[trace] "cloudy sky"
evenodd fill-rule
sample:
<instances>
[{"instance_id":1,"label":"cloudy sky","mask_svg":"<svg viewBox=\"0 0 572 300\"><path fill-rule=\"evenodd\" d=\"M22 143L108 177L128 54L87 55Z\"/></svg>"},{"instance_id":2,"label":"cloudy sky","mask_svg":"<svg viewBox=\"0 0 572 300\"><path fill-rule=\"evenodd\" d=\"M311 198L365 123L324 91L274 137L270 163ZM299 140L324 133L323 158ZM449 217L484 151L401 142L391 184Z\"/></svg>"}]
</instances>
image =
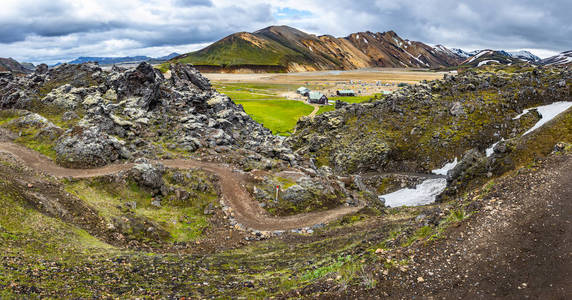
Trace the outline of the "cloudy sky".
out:
<instances>
[{"instance_id":1,"label":"cloudy sky","mask_svg":"<svg viewBox=\"0 0 572 300\"><path fill-rule=\"evenodd\" d=\"M291 0L264 1L256 0L3 0L0 15L0 57L12 57L21 61L53 63L70 60L79 56L130 56L135 55L162 56L174 52L182 53L199 49L229 34L239 31L254 31L270 25L289 25L310 33L345 36L353 32L394 30L403 38L470 50L487 48L513 50L526 49L541 57L546 57L572 48L572 23L570 19L572 0L485 0L481 1L437 0L413 1L378 0L374 1L350 0L317 0L313 1Z\"/></svg>"}]
</instances>

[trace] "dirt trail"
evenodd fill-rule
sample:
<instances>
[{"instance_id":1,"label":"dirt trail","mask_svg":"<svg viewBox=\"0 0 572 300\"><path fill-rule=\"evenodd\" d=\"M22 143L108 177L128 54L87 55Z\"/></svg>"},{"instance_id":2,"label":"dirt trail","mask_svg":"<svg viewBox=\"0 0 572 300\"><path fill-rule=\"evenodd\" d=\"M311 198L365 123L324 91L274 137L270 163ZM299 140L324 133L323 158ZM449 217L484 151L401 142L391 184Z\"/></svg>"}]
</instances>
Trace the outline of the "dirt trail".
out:
<instances>
[{"instance_id":1,"label":"dirt trail","mask_svg":"<svg viewBox=\"0 0 572 300\"><path fill-rule=\"evenodd\" d=\"M225 204L231 207L237 221L248 228L263 231L298 229L332 221L344 215L358 211L363 206L355 207L341 207L329 210L284 217L272 217L264 210L251 197L244 187L244 175L233 171L231 167L218 164L193 160L174 159L172 160L160 160L154 161L162 164L167 167L181 169L200 168L217 175L220 179L222 197ZM60 167L49 159L36 152L19 145L9 142L0 142L0 152L6 152L13 155L29 167L56 177L88 178L114 174L129 169L134 165L132 163L114 164L94 169L71 169Z\"/></svg>"},{"instance_id":2,"label":"dirt trail","mask_svg":"<svg viewBox=\"0 0 572 300\"><path fill-rule=\"evenodd\" d=\"M313 110L308 116L312 118L316 116L316 115L319 110L319 105L311 105L315 108Z\"/></svg>"}]
</instances>

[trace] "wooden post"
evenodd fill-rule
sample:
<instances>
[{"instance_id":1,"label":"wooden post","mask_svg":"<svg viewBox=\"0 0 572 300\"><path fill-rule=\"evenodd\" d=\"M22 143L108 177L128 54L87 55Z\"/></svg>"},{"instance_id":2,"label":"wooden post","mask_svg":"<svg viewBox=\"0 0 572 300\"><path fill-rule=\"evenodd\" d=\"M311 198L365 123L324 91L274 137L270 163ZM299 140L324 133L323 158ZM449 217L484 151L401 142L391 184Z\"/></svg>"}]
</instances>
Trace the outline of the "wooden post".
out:
<instances>
[{"instance_id":1,"label":"wooden post","mask_svg":"<svg viewBox=\"0 0 572 300\"><path fill-rule=\"evenodd\" d=\"M275 202L278 202L279 190L280 188L278 184L276 187L276 191Z\"/></svg>"}]
</instances>

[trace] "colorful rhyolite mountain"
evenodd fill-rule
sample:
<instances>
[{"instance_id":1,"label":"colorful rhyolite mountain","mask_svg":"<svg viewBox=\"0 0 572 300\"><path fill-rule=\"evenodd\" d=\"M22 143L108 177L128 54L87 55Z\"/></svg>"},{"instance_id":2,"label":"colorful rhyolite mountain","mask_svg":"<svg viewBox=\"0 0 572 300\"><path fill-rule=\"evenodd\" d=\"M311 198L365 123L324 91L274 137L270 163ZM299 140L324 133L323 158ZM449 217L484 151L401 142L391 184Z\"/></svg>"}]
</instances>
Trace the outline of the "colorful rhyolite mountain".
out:
<instances>
[{"instance_id":1,"label":"colorful rhyolite mountain","mask_svg":"<svg viewBox=\"0 0 572 300\"><path fill-rule=\"evenodd\" d=\"M309 71L335 69L354 69L371 67L424 68L437 68L457 66L466 62L485 51L489 51L494 56L483 56L506 64L525 61L534 62L541 59L526 51L513 52L488 50L468 52L458 49L449 49L441 45L430 46L421 42L404 39L392 31L380 33L364 32L354 33L342 38L337 38L329 35L315 36L287 26L272 26L252 33L244 32L236 33L226 37L201 50L176 57L170 61L189 63L193 64L204 70L221 71L236 71L244 69L267 71ZM475 66L483 60L475 59L470 64L475 60ZM501 56L503 59L493 59Z\"/></svg>"},{"instance_id":2,"label":"colorful rhyolite mountain","mask_svg":"<svg viewBox=\"0 0 572 300\"><path fill-rule=\"evenodd\" d=\"M242 32L233 34L224 38L201 50L176 57L172 61L189 63L206 68L231 70L236 69L263 69L279 71L308 71L334 69L353 69L371 67L402 67L425 68L455 66L464 59L443 46L432 47L420 42L403 39L392 31L380 33L365 32L355 33L343 38L338 38L328 35L318 36L309 34L287 26L272 26L252 33Z\"/></svg>"}]
</instances>

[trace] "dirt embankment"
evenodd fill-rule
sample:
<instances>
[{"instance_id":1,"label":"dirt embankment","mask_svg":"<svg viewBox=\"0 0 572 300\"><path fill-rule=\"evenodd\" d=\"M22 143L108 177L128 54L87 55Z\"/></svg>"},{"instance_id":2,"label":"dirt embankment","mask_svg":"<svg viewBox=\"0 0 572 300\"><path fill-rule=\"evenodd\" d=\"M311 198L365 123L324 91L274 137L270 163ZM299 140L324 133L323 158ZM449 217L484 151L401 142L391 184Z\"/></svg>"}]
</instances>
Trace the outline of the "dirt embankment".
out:
<instances>
[{"instance_id":1,"label":"dirt embankment","mask_svg":"<svg viewBox=\"0 0 572 300\"><path fill-rule=\"evenodd\" d=\"M540 165L522 169L514 174L492 183L482 191L475 193L469 206L476 211L472 217L447 230L441 239L427 244L420 243L395 255L410 262L406 271L394 270L388 273L379 272L378 284L375 291L355 290L346 291L346 295L353 298L377 296L382 298L409 299L416 297L435 299L489 299L493 298L514 299L572 299L572 293L572 164L572 154L552 156Z\"/></svg>"}]
</instances>

